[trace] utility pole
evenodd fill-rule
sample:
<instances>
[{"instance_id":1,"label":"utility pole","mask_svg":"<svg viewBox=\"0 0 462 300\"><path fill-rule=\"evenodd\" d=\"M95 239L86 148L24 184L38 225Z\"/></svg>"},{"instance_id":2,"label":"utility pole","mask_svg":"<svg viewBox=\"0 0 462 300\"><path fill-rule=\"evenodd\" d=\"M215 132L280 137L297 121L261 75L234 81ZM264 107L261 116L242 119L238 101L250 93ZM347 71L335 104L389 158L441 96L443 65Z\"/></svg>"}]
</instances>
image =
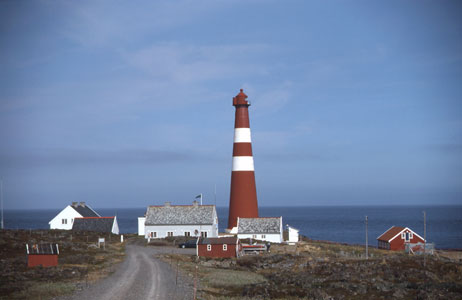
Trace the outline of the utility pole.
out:
<instances>
[{"instance_id":1,"label":"utility pole","mask_svg":"<svg viewBox=\"0 0 462 300\"><path fill-rule=\"evenodd\" d=\"M4 228L4 224L3 207L3 180L0 179L0 198L1 202L0 200L1 206L1 224L0 224L2 231Z\"/></svg>"},{"instance_id":2,"label":"utility pole","mask_svg":"<svg viewBox=\"0 0 462 300\"><path fill-rule=\"evenodd\" d=\"M423 211L424 225L424 249L423 253L424 259L424 268L426 265L426 213L427 212Z\"/></svg>"},{"instance_id":3,"label":"utility pole","mask_svg":"<svg viewBox=\"0 0 462 300\"><path fill-rule=\"evenodd\" d=\"M368 216L365 217L366 234L366 261L368 258Z\"/></svg>"}]
</instances>

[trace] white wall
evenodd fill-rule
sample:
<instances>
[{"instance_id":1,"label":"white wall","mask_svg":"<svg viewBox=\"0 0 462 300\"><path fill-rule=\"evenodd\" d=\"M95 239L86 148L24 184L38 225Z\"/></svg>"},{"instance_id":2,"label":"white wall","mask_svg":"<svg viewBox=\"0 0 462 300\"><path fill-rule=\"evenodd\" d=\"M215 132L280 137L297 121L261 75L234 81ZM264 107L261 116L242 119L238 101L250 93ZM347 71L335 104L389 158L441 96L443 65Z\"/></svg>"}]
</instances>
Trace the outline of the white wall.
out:
<instances>
[{"instance_id":1,"label":"white wall","mask_svg":"<svg viewBox=\"0 0 462 300\"><path fill-rule=\"evenodd\" d=\"M274 243L282 243L283 239L282 234L264 234L265 236L266 237L262 238L262 234L238 234L238 238L241 239L252 239L257 240L266 241ZM256 237L253 236L256 235Z\"/></svg>"},{"instance_id":2,"label":"white wall","mask_svg":"<svg viewBox=\"0 0 462 300\"><path fill-rule=\"evenodd\" d=\"M145 235L145 223L146 217L138 217L138 235L142 236Z\"/></svg>"},{"instance_id":3,"label":"white wall","mask_svg":"<svg viewBox=\"0 0 462 300\"><path fill-rule=\"evenodd\" d=\"M200 236L201 232L207 232L208 237L218 237L218 230L216 224L212 225L145 225L145 238L147 239L151 232L157 232L157 238L164 238L168 236L166 232L173 232L173 236L185 236L185 232L190 232L190 237L196 237ZM198 234L196 236L195 232L197 230Z\"/></svg>"},{"instance_id":4,"label":"white wall","mask_svg":"<svg viewBox=\"0 0 462 300\"><path fill-rule=\"evenodd\" d=\"M288 242L291 243L297 243L299 240L299 230L296 229L289 226L288 227Z\"/></svg>"},{"instance_id":5,"label":"white wall","mask_svg":"<svg viewBox=\"0 0 462 300\"><path fill-rule=\"evenodd\" d=\"M82 217L78 212L69 205L61 211L58 215L49 222L50 228L51 229L58 229L71 230L73 225L74 218L81 217ZM67 224L62 224L64 218L67 222Z\"/></svg>"}]
</instances>

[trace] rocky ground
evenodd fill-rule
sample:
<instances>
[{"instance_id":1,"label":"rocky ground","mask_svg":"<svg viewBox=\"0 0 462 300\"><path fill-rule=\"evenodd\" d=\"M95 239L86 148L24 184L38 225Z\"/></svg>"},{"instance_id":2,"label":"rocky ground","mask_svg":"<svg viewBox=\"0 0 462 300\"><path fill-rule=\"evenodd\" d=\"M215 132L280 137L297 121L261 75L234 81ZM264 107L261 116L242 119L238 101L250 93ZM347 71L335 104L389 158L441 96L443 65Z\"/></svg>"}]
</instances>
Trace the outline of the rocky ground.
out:
<instances>
[{"instance_id":1,"label":"rocky ground","mask_svg":"<svg viewBox=\"0 0 462 300\"><path fill-rule=\"evenodd\" d=\"M37 299L45 299L72 292L111 273L116 265L124 259L124 246L120 241L120 237L115 235L55 230L0 230L0 299L19 299L28 298L33 295ZM60 254L58 259L59 267L39 267L27 268L26 243L32 244L49 243L59 243ZM106 237L106 248L97 247L98 237Z\"/></svg>"},{"instance_id":2,"label":"rocky ground","mask_svg":"<svg viewBox=\"0 0 462 300\"><path fill-rule=\"evenodd\" d=\"M182 267L192 274L197 264L200 281L200 298L205 299L462 299L462 263L458 260L452 260L439 255L428 256L424 267L422 256L411 256L404 253L370 249L371 257L367 261L364 257L364 248L330 243L304 241L296 247L272 245L272 253L256 256L248 256L237 259L198 260L194 257L182 257L183 262ZM171 260L176 258L166 257Z\"/></svg>"},{"instance_id":3,"label":"rocky ground","mask_svg":"<svg viewBox=\"0 0 462 300\"><path fill-rule=\"evenodd\" d=\"M184 288L189 292L175 294L176 299L191 299L191 282L197 282L199 299L462 299L462 256L460 251L439 251L428 257L424 266L422 256L409 255L401 252L387 251L370 248L368 260L364 256L364 247L344 245L334 243L305 240L296 246L271 245L271 253L242 257L238 259L197 259L192 251L177 251L178 240L156 240L140 251L139 247L144 246L145 240L131 236L129 243L135 243L139 253L132 256L144 259L146 265L151 262L159 264L155 259L162 258L169 266L160 269L182 270L187 277L183 280L190 283ZM100 234L86 232L56 231L2 230L0 236L0 299L48 299L78 290L86 290L94 282L112 273L123 259L125 254L125 244L120 243L120 236L106 235L106 250L95 246ZM59 266L48 268L36 267L27 269L25 247L26 243L58 243L60 248ZM157 295L151 287L145 295ZM151 253L141 257L142 252ZM173 276L172 270L167 273Z\"/></svg>"}]
</instances>

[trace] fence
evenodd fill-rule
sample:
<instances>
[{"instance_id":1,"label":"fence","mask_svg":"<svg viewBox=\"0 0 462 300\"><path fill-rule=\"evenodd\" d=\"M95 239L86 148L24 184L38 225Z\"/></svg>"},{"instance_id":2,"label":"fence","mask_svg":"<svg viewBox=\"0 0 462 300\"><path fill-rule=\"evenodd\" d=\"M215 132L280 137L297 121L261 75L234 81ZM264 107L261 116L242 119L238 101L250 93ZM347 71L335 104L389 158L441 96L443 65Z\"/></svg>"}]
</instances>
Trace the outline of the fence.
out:
<instances>
[{"instance_id":1,"label":"fence","mask_svg":"<svg viewBox=\"0 0 462 300\"><path fill-rule=\"evenodd\" d=\"M424 254L429 254L433 255L434 254L435 244L433 243L425 243L427 244L421 243L408 243L405 245L405 249L407 253L414 254L419 254L417 255Z\"/></svg>"}]
</instances>

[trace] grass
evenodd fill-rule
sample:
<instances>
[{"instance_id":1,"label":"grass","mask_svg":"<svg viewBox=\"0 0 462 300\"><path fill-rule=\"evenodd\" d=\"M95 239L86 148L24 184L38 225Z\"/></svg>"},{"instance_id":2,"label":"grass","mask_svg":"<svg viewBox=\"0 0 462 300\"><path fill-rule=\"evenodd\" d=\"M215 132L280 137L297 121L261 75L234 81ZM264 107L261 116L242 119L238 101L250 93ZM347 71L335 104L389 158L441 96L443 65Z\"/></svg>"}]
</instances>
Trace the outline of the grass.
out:
<instances>
[{"instance_id":1,"label":"grass","mask_svg":"<svg viewBox=\"0 0 462 300\"><path fill-rule=\"evenodd\" d=\"M48 299L59 296L72 293L75 289L74 284L70 283L56 282L58 283L46 282L47 283L39 282L31 282L28 288L18 293L15 293L6 297L6 298L1 297L0 299Z\"/></svg>"},{"instance_id":2,"label":"grass","mask_svg":"<svg viewBox=\"0 0 462 300\"><path fill-rule=\"evenodd\" d=\"M259 274L251 272L230 270L216 269L209 269L201 282L207 286L216 287L239 287L250 284L254 284L264 282L266 281L265 277Z\"/></svg>"}]
</instances>

